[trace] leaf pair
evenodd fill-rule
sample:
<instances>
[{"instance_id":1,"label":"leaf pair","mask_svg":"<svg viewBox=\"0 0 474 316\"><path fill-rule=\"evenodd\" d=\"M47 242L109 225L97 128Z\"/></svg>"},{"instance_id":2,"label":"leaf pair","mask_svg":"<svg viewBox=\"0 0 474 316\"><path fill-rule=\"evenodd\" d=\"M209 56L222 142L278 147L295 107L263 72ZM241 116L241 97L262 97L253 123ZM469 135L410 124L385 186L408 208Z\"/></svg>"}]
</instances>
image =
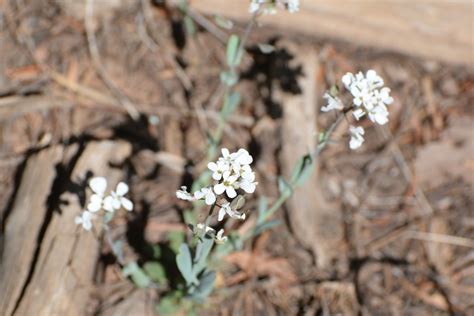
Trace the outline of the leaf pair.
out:
<instances>
[{"instance_id":1,"label":"leaf pair","mask_svg":"<svg viewBox=\"0 0 474 316\"><path fill-rule=\"evenodd\" d=\"M206 270L207 264L207 259L214 243L214 239L205 235L198 241L193 259L188 245L184 243L180 246L176 261L178 268L186 282L188 290L189 298L194 300L203 301L212 291L216 275L214 271Z\"/></svg>"}]
</instances>

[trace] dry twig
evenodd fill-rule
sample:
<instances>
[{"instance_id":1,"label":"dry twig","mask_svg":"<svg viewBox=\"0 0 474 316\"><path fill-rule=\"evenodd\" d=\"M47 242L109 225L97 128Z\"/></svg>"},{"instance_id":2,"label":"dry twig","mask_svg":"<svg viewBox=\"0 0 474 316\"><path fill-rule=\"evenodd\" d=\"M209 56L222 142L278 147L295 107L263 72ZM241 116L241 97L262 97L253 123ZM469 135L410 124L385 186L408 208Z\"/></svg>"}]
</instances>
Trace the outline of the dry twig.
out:
<instances>
[{"instance_id":1,"label":"dry twig","mask_svg":"<svg viewBox=\"0 0 474 316\"><path fill-rule=\"evenodd\" d=\"M105 68L101 62L101 60L94 30L93 23L93 0L87 0L85 10L85 26L88 45L89 51L95 68L99 76L106 85L111 91L120 104L125 108L128 113L134 120L138 120L139 116L139 113L135 106L116 86L110 78Z\"/></svg>"}]
</instances>

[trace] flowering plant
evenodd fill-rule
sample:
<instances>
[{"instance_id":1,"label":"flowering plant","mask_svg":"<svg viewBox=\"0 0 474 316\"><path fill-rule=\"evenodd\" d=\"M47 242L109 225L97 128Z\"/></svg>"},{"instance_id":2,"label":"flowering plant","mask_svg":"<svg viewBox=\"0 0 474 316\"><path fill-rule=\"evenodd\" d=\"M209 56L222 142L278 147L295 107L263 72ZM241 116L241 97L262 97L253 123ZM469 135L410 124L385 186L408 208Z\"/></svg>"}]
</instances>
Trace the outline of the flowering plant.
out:
<instances>
[{"instance_id":1,"label":"flowering plant","mask_svg":"<svg viewBox=\"0 0 474 316\"><path fill-rule=\"evenodd\" d=\"M334 89L330 92L325 93L324 98L328 101L327 105L322 107L320 111L327 112L334 110L344 113L352 110L354 118L358 121L362 118L367 115L369 120L376 124L383 125L387 123L389 114L387 107L394 101L390 94L390 89L384 86L384 80L377 74L375 70L368 70L365 75L361 71L355 75L349 72L344 75L341 80L344 86L350 93L352 97L353 106L345 109L341 100L338 96L338 90ZM349 130L350 140L349 145L350 149L357 149L363 144L365 131L363 127L359 126L357 127L350 125Z\"/></svg>"},{"instance_id":2,"label":"flowering plant","mask_svg":"<svg viewBox=\"0 0 474 316\"><path fill-rule=\"evenodd\" d=\"M185 185L176 191L176 197L187 202L193 206L192 213L198 213L203 205L208 208L204 220L188 220L192 238L183 237L173 249L176 255L175 261L180 277L166 295L162 295L161 304L184 305L188 302L204 302L213 289L216 277L216 273L212 263L217 258L241 247L245 241L279 224L270 218L293 193L298 186L302 185L312 172L315 158L331 143L334 130L345 119L359 122L366 117L373 123L383 125L389 121L388 107L393 101L389 88L385 87L383 79L373 70L362 73L346 73L341 79L342 85L350 95L351 105L345 107L340 89L334 88L322 95L327 104L320 108L322 112L335 111L338 115L335 121L323 132L319 135L319 144L314 152L309 152L298 160L289 179L278 177L279 197L269 206L264 196L259 200L257 212L243 211L246 201L244 196L255 193L257 186L256 175L251 166L254 160L251 154L243 147L234 152L222 147L218 156L224 129L228 119L240 103L240 94L234 89L239 79L237 69L240 64L248 35L257 18L262 14L275 13L275 8L285 8L291 13L299 10L299 0L251 0L249 10L253 15L242 39L234 34L229 37L226 47L226 68L220 73L221 87L224 92L223 102L216 131L209 131L209 146L207 152L207 169L194 182L189 191ZM115 189L106 194L107 182L102 176L90 179L89 186L92 191L85 210L74 221L88 231L93 228L93 221L102 213L104 230L108 233L107 224L120 209L132 211L135 205L125 196L129 190L127 183L120 182ZM107 234L107 240L123 268L123 275L131 278L138 287L155 287L166 282L162 266L157 262L148 262L141 268L136 262L124 263L120 251ZM349 148L353 151L363 145L365 133L364 128L350 123L348 128ZM251 229L241 235L224 228L226 221L243 221L255 213L257 217ZM263 53L271 51L271 45L259 46ZM352 117L345 115L352 111Z\"/></svg>"},{"instance_id":3,"label":"flowering plant","mask_svg":"<svg viewBox=\"0 0 474 316\"><path fill-rule=\"evenodd\" d=\"M132 211L134 206L132 202L124 196L128 193L129 189L127 184L123 182L119 182L114 192L113 190L107 195L105 194L107 187L107 180L103 177L94 177L89 182L89 186L93 193L90 197L86 209L82 211L81 215L75 218L75 223L82 226L87 232L93 228L92 220L96 218L98 213L102 210L105 211L104 216L104 226L112 219L115 214L115 212L123 208L128 211Z\"/></svg>"}]
</instances>

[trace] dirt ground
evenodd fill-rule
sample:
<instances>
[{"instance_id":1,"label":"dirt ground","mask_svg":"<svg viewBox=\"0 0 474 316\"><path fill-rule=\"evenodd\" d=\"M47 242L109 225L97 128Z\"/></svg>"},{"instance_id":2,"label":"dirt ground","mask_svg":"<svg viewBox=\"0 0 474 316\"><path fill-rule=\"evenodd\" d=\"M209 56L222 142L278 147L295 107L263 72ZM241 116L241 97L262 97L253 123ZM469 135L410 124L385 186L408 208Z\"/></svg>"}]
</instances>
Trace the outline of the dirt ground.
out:
<instances>
[{"instance_id":1,"label":"dirt ground","mask_svg":"<svg viewBox=\"0 0 474 316\"><path fill-rule=\"evenodd\" d=\"M272 201L278 196L277 175L286 169L285 100L307 93L300 85L302 78L311 77L318 109L323 103L322 94L347 71L375 69L391 89L395 101L390 110L390 125L382 129L367 124L367 140L361 150L350 152L345 141L333 144L319 157L315 186L308 186L318 201L308 202L303 209L293 209L289 202L276 215L281 224L244 246L244 250L226 257L220 267L216 291L199 313L203 315L474 315L474 112L474 73L471 67L455 66L322 38L310 38L262 27L252 33L240 72L242 103L224 133L223 147L250 149L259 181L256 197L247 203L250 209L256 209L260 195ZM98 55L92 54L81 7L75 7L73 2L35 1L4 1L0 17L0 237L1 267L9 240L3 237L23 191L19 189L32 158L55 147L67 148L54 168L44 215L38 218L38 229L27 270L30 277L18 278L21 288L12 314L21 315L22 300L29 299L29 282L34 279L47 236L58 227L49 223L66 212L61 197L75 180L73 171L90 143L108 141L130 147L129 153L107 165L130 185L135 211L113 222L113 238L123 241L125 257L143 262L150 258L150 249L169 240L172 233L186 231L183 212L186 206L175 199L175 191L182 185L189 186L202 169L206 153L206 131L216 126L221 103L219 74L226 59L222 41L196 24L196 34L187 33L182 14L177 9L161 7L161 1L113 2L101 8L89 27L94 31ZM85 294L87 315L153 315L161 291L135 289L130 281L122 278L108 246L102 242L97 255L81 259L95 271ZM255 43L272 42L278 49L269 55L260 53ZM318 114L314 129L328 126L334 118L329 114ZM310 73L298 60L310 54L318 66ZM237 24L233 31L241 34L246 26ZM135 108L140 114L136 121L129 117ZM319 214L314 225L305 221ZM73 228L69 234L87 234Z\"/></svg>"}]
</instances>

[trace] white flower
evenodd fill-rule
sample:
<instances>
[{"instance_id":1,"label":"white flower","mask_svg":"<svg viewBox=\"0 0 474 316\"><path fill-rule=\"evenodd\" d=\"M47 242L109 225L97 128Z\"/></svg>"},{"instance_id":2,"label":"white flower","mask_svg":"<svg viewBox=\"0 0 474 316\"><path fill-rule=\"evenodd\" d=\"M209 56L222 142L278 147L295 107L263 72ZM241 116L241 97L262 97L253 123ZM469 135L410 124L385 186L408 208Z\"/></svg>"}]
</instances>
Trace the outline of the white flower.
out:
<instances>
[{"instance_id":1,"label":"white flower","mask_svg":"<svg viewBox=\"0 0 474 316\"><path fill-rule=\"evenodd\" d=\"M333 97L330 93L326 92L323 97L323 98L327 99L328 103L327 106L323 106L321 109L322 112L328 112L332 110L341 110L343 109L343 105L341 100L337 97Z\"/></svg>"},{"instance_id":2,"label":"white flower","mask_svg":"<svg viewBox=\"0 0 474 316\"><path fill-rule=\"evenodd\" d=\"M369 119L375 123L382 125L387 123L389 113L386 106L392 103L393 99L390 95L390 89L386 87L383 87L384 83L383 79L373 70L368 70L365 75L361 72L360 72L354 76L352 73L347 73L341 78L344 85L351 93L353 97L353 104L357 107L354 111L353 116L358 120L367 113L369 118Z\"/></svg>"},{"instance_id":3,"label":"white flower","mask_svg":"<svg viewBox=\"0 0 474 316\"><path fill-rule=\"evenodd\" d=\"M239 164L240 166L249 165L253 162L253 158L252 157L247 150L241 148L235 153L231 154L231 156L235 162Z\"/></svg>"},{"instance_id":4,"label":"white flower","mask_svg":"<svg viewBox=\"0 0 474 316\"><path fill-rule=\"evenodd\" d=\"M128 199L123 196L129 191L128 185L123 182L119 182L116 188L116 190L111 192L110 195L104 198L103 207L106 211L112 212L121 208L122 207L128 211L133 211L133 203Z\"/></svg>"},{"instance_id":5,"label":"white flower","mask_svg":"<svg viewBox=\"0 0 474 316\"><path fill-rule=\"evenodd\" d=\"M250 193L254 193L256 188L256 186L258 183L254 181L255 179L255 173L253 172L249 172L251 173L244 173L242 176L242 178L238 183L239 188L242 188L245 192Z\"/></svg>"},{"instance_id":6,"label":"white flower","mask_svg":"<svg viewBox=\"0 0 474 316\"><path fill-rule=\"evenodd\" d=\"M291 14L292 13L299 11L299 0L288 0L287 5L288 10Z\"/></svg>"},{"instance_id":7,"label":"white flower","mask_svg":"<svg viewBox=\"0 0 474 316\"><path fill-rule=\"evenodd\" d=\"M349 145L352 150L356 149L360 147L364 141L364 137L363 136L365 133L363 127L359 126L360 127L355 127L351 125L352 126L349 126L350 135L351 137Z\"/></svg>"},{"instance_id":8,"label":"white flower","mask_svg":"<svg viewBox=\"0 0 474 316\"><path fill-rule=\"evenodd\" d=\"M180 190L177 190L176 193L176 197L180 199L188 201L192 201L195 200L195 197L187 191L187 187L185 186L181 186Z\"/></svg>"},{"instance_id":9,"label":"white flower","mask_svg":"<svg viewBox=\"0 0 474 316\"><path fill-rule=\"evenodd\" d=\"M249 7L249 12L253 14L254 13L258 11L260 7L260 2L257 0L252 0Z\"/></svg>"},{"instance_id":10,"label":"white flower","mask_svg":"<svg viewBox=\"0 0 474 316\"><path fill-rule=\"evenodd\" d=\"M222 221L225 215L227 214L229 217L237 219L244 220L246 217L245 213L241 213L235 210L232 210L230 206L230 203L227 203L223 204L219 211L218 216L218 221Z\"/></svg>"},{"instance_id":11,"label":"white flower","mask_svg":"<svg viewBox=\"0 0 474 316\"><path fill-rule=\"evenodd\" d=\"M216 199L216 197L213 191L212 192L212 188L203 188L199 191L196 191L194 194L194 198L197 199L201 199L205 198L205 202L207 205L211 205L215 203Z\"/></svg>"},{"instance_id":12,"label":"white flower","mask_svg":"<svg viewBox=\"0 0 474 316\"><path fill-rule=\"evenodd\" d=\"M215 185L214 186L214 191L217 195L221 194L225 191L228 197L230 198L234 198L237 194L235 190L236 187L238 187L236 182L238 178L238 175L233 174L231 175L230 171L226 171L223 175L223 180L222 182Z\"/></svg>"},{"instance_id":13,"label":"white flower","mask_svg":"<svg viewBox=\"0 0 474 316\"><path fill-rule=\"evenodd\" d=\"M385 87L378 91L377 91L376 95L380 100L382 102L387 105L393 103L393 99L390 95L390 89L391 88Z\"/></svg>"},{"instance_id":14,"label":"white flower","mask_svg":"<svg viewBox=\"0 0 474 316\"><path fill-rule=\"evenodd\" d=\"M271 0L251 0L249 8L249 13L255 13L262 9L263 14L275 14L276 12L275 6L278 6L284 8L286 7L289 12L292 13L299 11L299 0L275 0L277 1Z\"/></svg>"},{"instance_id":15,"label":"white flower","mask_svg":"<svg viewBox=\"0 0 474 316\"><path fill-rule=\"evenodd\" d=\"M199 235L206 234L211 232L215 233L215 230L213 228L202 223L198 223L194 232L195 234Z\"/></svg>"},{"instance_id":16,"label":"white flower","mask_svg":"<svg viewBox=\"0 0 474 316\"><path fill-rule=\"evenodd\" d=\"M227 148L223 148L221 149L222 157L218 160L222 160L230 163L232 160L233 156L232 156Z\"/></svg>"},{"instance_id":17,"label":"white flower","mask_svg":"<svg viewBox=\"0 0 474 316\"><path fill-rule=\"evenodd\" d=\"M103 177L94 177L89 181L89 185L93 192L95 193L91 195L89 202L87 206L87 210L94 213L98 211L102 208L104 196L105 191L107 186L107 182L105 178Z\"/></svg>"},{"instance_id":18,"label":"white flower","mask_svg":"<svg viewBox=\"0 0 474 316\"><path fill-rule=\"evenodd\" d=\"M384 83L383 79L379 76L377 74L374 70L368 70L366 74L367 83L369 87L371 90L382 87L384 84Z\"/></svg>"},{"instance_id":19,"label":"white flower","mask_svg":"<svg viewBox=\"0 0 474 316\"><path fill-rule=\"evenodd\" d=\"M250 179L255 176L250 166L248 165L244 165L238 170L237 174L242 178L246 179Z\"/></svg>"},{"instance_id":20,"label":"white flower","mask_svg":"<svg viewBox=\"0 0 474 316\"><path fill-rule=\"evenodd\" d=\"M91 230L92 226L92 220L94 216L94 214L88 211L83 211L81 215L82 216L76 216L75 218L75 222L77 225L81 224L84 230L89 231Z\"/></svg>"},{"instance_id":21,"label":"white flower","mask_svg":"<svg viewBox=\"0 0 474 316\"><path fill-rule=\"evenodd\" d=\"M226 242L228 238L227 236L223 236L224 230L225 229L220 229L216 235L215 240L216 238L216 243L218 244L222 244Z\"/></svg>"},{"instance_id":22,"label":"white flower","mask_svg":"<svg viewBox=\"0 0 474 316\"><path fill-rule=\"evenodd\" d=\"M385 105L380 105L367 112L370 120L379 124L382 125L386 124L388 121L388 117L389 113Z\"/></svg>"},{"instance_id":23,"label":"white flower","mask_svg":"<svg viewBox=\"0 0 474 316\"><path fill-rule=\"evenodd\" d=\"M219 160L217 163L213 162L209 162L208 165L207 164L209 170L213 171L212 178L215 180L220 180L222 177L222 175L224 172L229 170L229 163L225 162L227 161Z\"/></svg>"}]
</instances>

